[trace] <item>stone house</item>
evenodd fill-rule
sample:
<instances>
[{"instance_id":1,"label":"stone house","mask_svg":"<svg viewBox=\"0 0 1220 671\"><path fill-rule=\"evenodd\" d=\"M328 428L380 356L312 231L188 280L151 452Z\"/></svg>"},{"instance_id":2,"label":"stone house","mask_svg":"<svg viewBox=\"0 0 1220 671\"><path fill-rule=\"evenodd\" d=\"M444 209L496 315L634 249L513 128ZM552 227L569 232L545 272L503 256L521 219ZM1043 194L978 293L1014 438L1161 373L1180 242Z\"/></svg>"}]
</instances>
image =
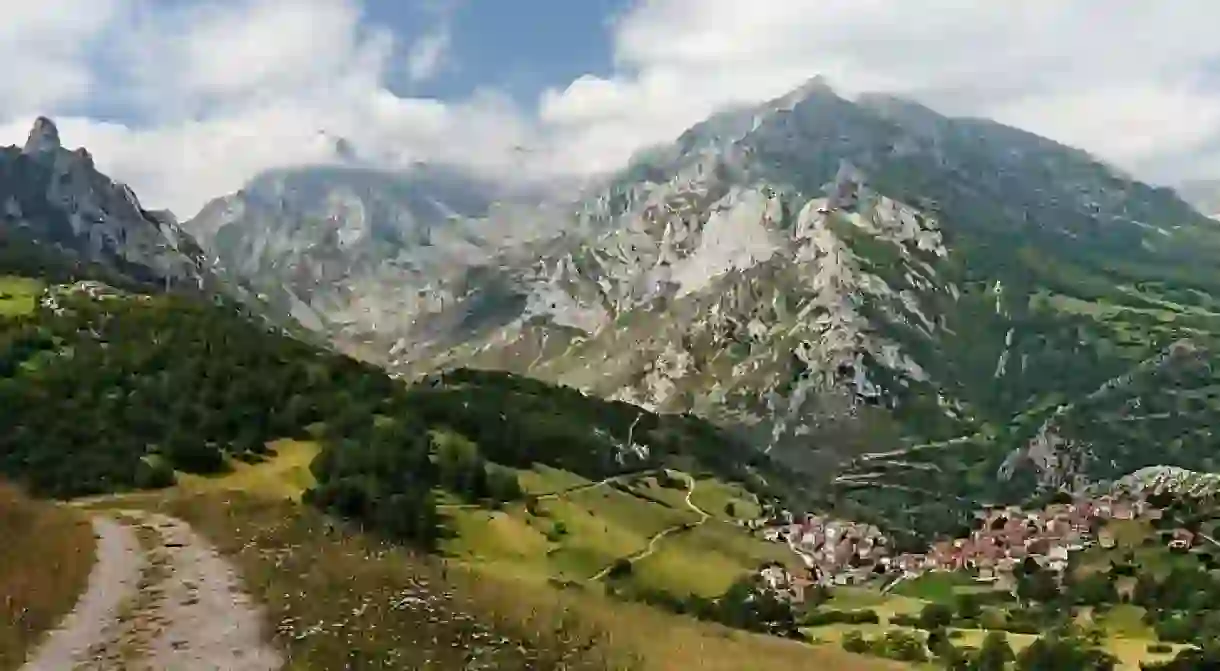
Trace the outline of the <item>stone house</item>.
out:
<instances>
[{"instance_id":1,"label":"stone house","mask_svg":"<svg viewBox=\"0 0 1220 671\"><path fill-rule=\"evenodd\" d=\"M1169 549L1174 550L1188 550L1193 546L1194 534L1186 529L1179 528L1173 530L1171 539L1168 544Z\"/></svg>"},{"instance_id":2,"label":"stone house","mask_svg":"<svg viewBox=\"0 0 1220 671\"><path fill-rule=\"evenodd\" d=\"M1066 570L1068 563L1069 553L1066 547L1062 545L1053 545L1048 549L1046 568L1054 572L1061 573Z\"/></svg>"},{"instance_id":3,"label":"stone house","mask_svg":"<svg viewBox=\"0 0 1220 671\"><path fill-rule=\"evenodd\" d=\"M785 590L792 584L792 577L784 567L778 563L772 563L766 565L760 570L759 574L764 583L773 590Z\"/></svg>"}]
</instances>

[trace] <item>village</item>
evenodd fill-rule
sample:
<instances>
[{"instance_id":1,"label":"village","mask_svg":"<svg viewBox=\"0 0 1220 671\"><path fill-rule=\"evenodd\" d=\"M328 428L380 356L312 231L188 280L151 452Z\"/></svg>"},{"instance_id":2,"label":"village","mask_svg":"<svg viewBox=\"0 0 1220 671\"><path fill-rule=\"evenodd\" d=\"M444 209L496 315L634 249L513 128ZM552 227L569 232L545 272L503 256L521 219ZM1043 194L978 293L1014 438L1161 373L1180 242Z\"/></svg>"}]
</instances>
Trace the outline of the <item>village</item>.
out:
<instances>
[{"instance_id":1,"label":"village","mask_svg":"<svg viewBox=\"0 0 1220 671\"><path fill-rule=\"evenodd\" d=\"M1102 496L1049 505L1040 511L1027 511L1014 506L989 506L974 512L974 529L967 537L936 542L924 553L892 553L886 536L875 526L811 515L798 518L786 510L742 525L771 542L784 543L801 559L807 569L803 575L793 574L777 562L760 568L760 578L774 591L793 603L804 602L805 590L815 585L824 587L875 584L886 592L898 583L931 572L969 572L977 582L993 584L996 589L1010 591L1016 588L1016 571L1029 558L1045 569L1059 574L1068 568L1070 554L1097 545L1107 549L1115 546L1114 530L1106 523L1112 520L1159 520L1163 513L1140 496ZM1171 550L1189 550L1195 542L1194 535L1184 529L1175 529L1166 540Z\"/></svg>"}]
</instances>

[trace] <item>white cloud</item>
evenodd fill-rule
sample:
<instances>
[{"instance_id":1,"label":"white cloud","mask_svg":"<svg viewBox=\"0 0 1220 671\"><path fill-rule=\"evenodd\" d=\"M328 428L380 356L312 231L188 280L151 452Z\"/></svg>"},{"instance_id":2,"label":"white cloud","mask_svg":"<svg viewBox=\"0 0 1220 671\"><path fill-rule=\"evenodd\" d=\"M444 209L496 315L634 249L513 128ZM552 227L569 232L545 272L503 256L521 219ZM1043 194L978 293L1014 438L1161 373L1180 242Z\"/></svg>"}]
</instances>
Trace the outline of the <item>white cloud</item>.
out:
<instances>
[{"instance_id":1,"label":"white cloud","mask_svg":"<svg viewBox=\"0 0 1220 671\"><path fill-rule=\"evenodd\" d=\"M1220 42L1214 39L1214 25L1220 25L1220 5L1204 0L1164 0L1153 3L1136 0L1027 0L1023 2L859 0L644 0L616 25L615 52L619 73L607 79L584 79L543 95L542 118L563 127L580 126L579 150L565 157L573 166L612 166L624 160L636 145L667 139L723 104L777 96L814 74L825 74L841 92L886 91L910 95L946 112L990 116L1080 147L1130 168L1169 177L1193 168L1174 159L1220 133L1220 78L1204 88L1198 80L1206 68L1220 69Z\"/></svg>"},{"instance_id":2,"label":"white cloud","mask_svg":"<svg viewBox=\"0 0 1220 671\"><path fill-rule=\"evenodd\" d=\"M239 189L253 175L268 168L334 160L333 137L347 137L362 153L389 164L403 164L420 159L446 159L497 170L529 131L524 114L493 95L481 94L457 103L399 97L385 87L386 74L396 46L393 35L362 25L360 7L350 0L225 0L200 4L162 4L155 0L112 1L109 12L94 11L95 20L56 21L50 10L18 19L34 27L46 25L39 43L70 36L81 42L117 35L103 55L75 52L63 61L77 73L58 88L33 88L21 106L0 107L0 139L20 143L36 114L54 114L66 144L90 148L100 169L130 183L148 207L170 207L182 217L193 215L208 199ZM90 95L136 110L142 122L132 126L58 113ZM40 55L54 51L51 46L25 58L16 49L8 67L15 72L41 72ZM104 91L91 90L99 61L110 65ZM14 40L0 31L0 54ZM50 5L78 3L67 0L46 3Z\"/></svg>"},{"instance_id":3,"label":"white cloud","mask_svg":"<svg viewBox=\"0 0 1220 671\"><path fill-rule=\"evenodd\" d=\"M448 25L441 25L431 32L427 33L412 46L407 59L408 75L413 82L421 82L431 79L437 75L448 53L451 43L451 31Z\"/></svg>"},{"instance_id":4,"label":"white cloud","mask_svg":"<svg viewBox=\"0 0 1220 671\"><path fill-rule=\"evenodd\" d=\"M458 102L399 97L385 87L390 65L400 57L415 82L436 76L450 57L448 13L436 10L421 39L408 43L366 22L357 0L219 0L189 3L154 0L43 0L0 6L0 57L8 74L0 82L0 140L20 143L35 114L55 114L67 143L89 147L101 168L132 184L146 204L190 216L209 198L235 190L261 169L333 159L333 147L321 133L349 138L361 154L392 165L423 159L456 161L507 174L584 173L614 168L641 146L672 138L722 105L776 97L814 74L825 74L843 93L883 90L914 96L945 112L990 116L1086 149L1145 175L1175 177L1220 167L1220 44L1211 33L1220 22L1220 6L1204 0L1026 0L1022 2L947 0L641 0L613 23L614 73L578 77L542 94L535 115L490 89ZM130 126L74 116L85 101L129 112Z\"/></svg>"},{"instance_id":5,"label":"white cloud","mask_svg":"<svg viewBox=\"0 0 1220 671\"><path fill-rule=\"evenodd\" d=\"M172 112L194 114L216 107L224 109L301 96L318 97L329 95L328 87L361 79L363 71L378 78L392 46L390 35L383 33L362 34L358 9L344 0L231 0L220 3L196 4L154 13L136 24L119 45L130 73L129 85L147 107L156 109L156 102L165 101Z\"/></svg>"},{"instance_id":6,"label":"white cloud","mask_svg":"<svg viewBox=\"0 0 1220 671\"><path fill-rule=\"evenodd\" d=\"M99 36L126 4L123 0L93 0L83 3L78 0L41 0L37 2L0 2L0 62L5 65L4 77L0 77L0 118L16 114L25 114L52 106L70 105L81 102L93 83L92 71L85 60L94 38Z\"/></svg>"}]
</instances>

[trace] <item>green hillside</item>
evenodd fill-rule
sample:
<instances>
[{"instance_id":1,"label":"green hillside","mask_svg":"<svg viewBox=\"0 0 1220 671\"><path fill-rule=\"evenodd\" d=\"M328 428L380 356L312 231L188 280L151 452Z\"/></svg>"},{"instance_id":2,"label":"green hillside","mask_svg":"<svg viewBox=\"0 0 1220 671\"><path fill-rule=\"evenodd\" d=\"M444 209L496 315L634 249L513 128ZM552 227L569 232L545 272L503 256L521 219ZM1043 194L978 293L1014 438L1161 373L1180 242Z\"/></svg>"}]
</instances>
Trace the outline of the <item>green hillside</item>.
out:
<instances>
[{"instance_id":1,"label":"green hillside","mask_svg":"<svg viewBox=\"0 0 1220 671\"><path fill-rule=\"evenodd\" d=\"M324 448L312 468L318 484L307 498L321 507L373 521L386 531L429 542L437 534L433 490L444 489L469 502L520 499L523 493L512 471L548 465L591 480L665 465L752 483L783 484L783 473L703 421L688 415L658 416L625 403L603 401L577 392L506 374L456 370L410 386L393 380L374 367L297 340L249 318L227 301L208 301L177 293L135 293L100 284L56 284L89 277L91 269L55 265L53 256L46 270L8 260L0 269L5 310L0 318L0 423L9 428L0 438L0 472L40 494L67 497L173 484L174 472L213 473L229 470L233 460L256 462L264 458L265 444L283 438L317 438ZM461 442L437 440L439 434L460 437Z\"/></svg>"}]
</instances>

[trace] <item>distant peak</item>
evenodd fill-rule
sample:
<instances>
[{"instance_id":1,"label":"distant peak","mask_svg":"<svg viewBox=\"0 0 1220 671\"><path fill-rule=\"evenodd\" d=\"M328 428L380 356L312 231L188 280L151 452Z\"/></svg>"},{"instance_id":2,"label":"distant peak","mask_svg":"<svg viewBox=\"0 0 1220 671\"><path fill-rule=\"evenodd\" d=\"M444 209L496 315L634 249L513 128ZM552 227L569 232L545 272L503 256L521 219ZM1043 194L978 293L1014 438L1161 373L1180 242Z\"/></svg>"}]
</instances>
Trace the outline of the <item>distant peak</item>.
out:
<instances>
[{"instance_id":1,"label":"distant peak","mask_svg":"<svg viewBox=\"0 0 1220 671\"><path fill-rule=\"evenodd\" d=\"M818 95L836 95L826 78L820 74L810 78L803 83L775 101L774 106L781 109L788 109L805 100Z\"/></svg>"},{"instance_id":2,"label":"distant peak","mask_svg":"<svg viewBox=\"0 0 1220 671\"><path fill-rule=\"evenodd\" d=\"M27 154L38 154L56 151L62 147L58 129L53 121L46 117L40 116L35 121L23 150Z\"/></svg>"}]
</instances>

